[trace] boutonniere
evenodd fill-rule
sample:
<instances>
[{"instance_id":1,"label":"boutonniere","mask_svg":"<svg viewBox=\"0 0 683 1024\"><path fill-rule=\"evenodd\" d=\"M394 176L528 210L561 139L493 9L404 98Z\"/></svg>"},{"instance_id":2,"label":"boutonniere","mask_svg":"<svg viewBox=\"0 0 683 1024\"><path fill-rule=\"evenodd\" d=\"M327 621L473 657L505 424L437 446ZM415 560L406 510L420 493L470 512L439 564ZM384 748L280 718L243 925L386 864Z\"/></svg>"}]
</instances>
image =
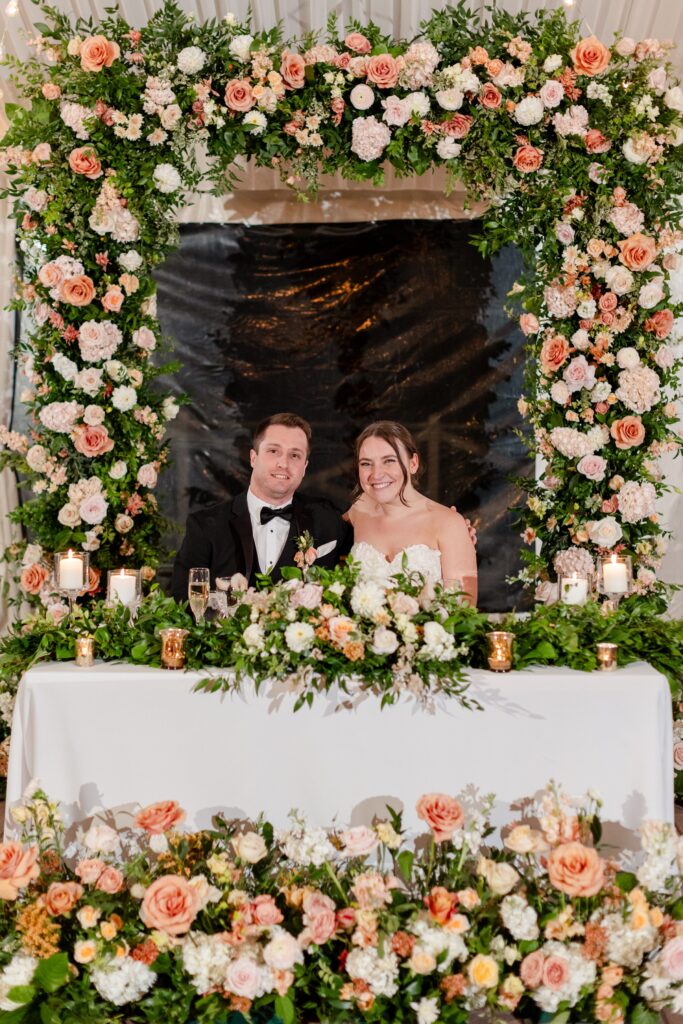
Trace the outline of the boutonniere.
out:
<instances>
[{"instance_id":1,"label":"boutonniere","mask_svg":"<svg viewBox=\"0 0 683 1024\"><path fill-rule=\"evenodd\" d=\"M295 541L297 551L294 557L294 561L297 566L305 576L306 571L316 560L318 556L317 550L314 545L314 541L313 537L309 531L304 531Z\"/></svg>"}]
</instances>

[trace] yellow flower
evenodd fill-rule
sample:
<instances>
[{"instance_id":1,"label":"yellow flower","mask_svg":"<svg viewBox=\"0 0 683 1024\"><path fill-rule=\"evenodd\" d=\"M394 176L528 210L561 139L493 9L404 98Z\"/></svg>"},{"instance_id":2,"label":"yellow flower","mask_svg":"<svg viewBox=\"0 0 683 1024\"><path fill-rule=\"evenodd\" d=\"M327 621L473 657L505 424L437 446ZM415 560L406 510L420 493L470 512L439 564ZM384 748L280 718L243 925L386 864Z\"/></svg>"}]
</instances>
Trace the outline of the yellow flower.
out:
<instances>
[{"instance_id":1,"label":"yellow flower","mask_svg":"<svg viewBox=\"0 0 683 1024\"><path fill-rule=\"evenodd\" d=\"M480 988L493 988L497 986L499 975L499 970L497 962L491 957L487 955L477 954L468 966L467 971L470 982Z\"/></svg>"}]
</instances>

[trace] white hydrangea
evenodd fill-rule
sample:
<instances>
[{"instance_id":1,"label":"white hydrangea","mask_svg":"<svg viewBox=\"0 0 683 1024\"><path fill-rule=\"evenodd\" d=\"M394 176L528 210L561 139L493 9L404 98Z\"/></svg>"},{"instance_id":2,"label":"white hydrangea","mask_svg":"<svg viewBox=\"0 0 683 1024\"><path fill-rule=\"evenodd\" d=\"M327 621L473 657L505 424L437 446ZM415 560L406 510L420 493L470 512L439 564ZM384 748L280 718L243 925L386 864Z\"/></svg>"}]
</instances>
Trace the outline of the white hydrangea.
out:
<instances>
[{"instance_id":1,"label":"white hydrangea","mask_svg":"<svg viewBox=\"0 0 683 1024\"><path fill-rule=\"evenodd\" d=\"M657 942L658 936L657 928L650 924L645 924L639 928L632 928L629 920L623 918L621 914L616 912L605 916L599 922L609 936L605 953L608 961L627 968L633 969L638 967L647 953L651 951Z\"/></svg>"},{"instance_id":2,"label":"white hydrangea","mask_svg":"<svg viewBox=\"0 0 683 1024\"><path fill-rule=\"evenodd\" d=\"M122 412L128 411L136 405L137 401L137 392L134 387L126 386L120 386L115 388L112 394L111 399L113 406L118 410Z\"/></svg>"},{"instance_id":3,"label":"white hydrangea","mask_svg":"<svg viewBox=\"0 0 683 1024\"><path fill-rule=\"evenodd\" d=\"M577 459L589 454L593 454L605 445L609 439L609 431L605 437L605 432L602 427L598 426L585 433L574 428L562 427L553 428L550 432L550 440L554 448L567 458Z\"/></svg>"},{"instance_id":4,"label":"white hydrangea","mask_svg":"<svg viewBox=\"0 0 683 1024\"><path fill-rule=\"evenodd\" d=\"M624 522L633 523L639 522L655 514L657 497L654 485L649 482L639 483L635 481L627 481L620 490L618 497L620 515Z\"/></svg>"},{"instance_id":5,"label":"white hydrangea","mask_svg":"<svg viewBox=\"0 0 683 1024\"><path fill-rule=\"evenodd\" d=\"M190 75L198 73L205 66L206 60L206 54L197 46L184 47L178 54L177 61L177 67L182 73Z\"/></svg>"},{"instance_id":6,"label":"white hydrangea","mask_svg":"<svg viewBox=\"0 0 683 1024\"><path fill-rule=\"evenodd\" d=\"M355 614L362 617L372 619L382 610L385 604L386 592L380 585L370 580L360 580L354 587L351 593L351 606Z\"/></svg>"},{"instance_id":7,"label":"white hydrangea","mask_svg":"<svg viewBox=\"0 0 683 1024\"><path fill-rule=\"evenodd\" d=\"M61 353L55 353L51 359L52 364L56 372L60 374L66 381L73 381L78 373L78 368L76 363Z\"/></svg>"},{"instance_id":8,"label":"white hydrangea","mask_svg":"<svg viewBox=\"0 0 683 1024\"><path fill-rule=\"evenodd\" d=\"M514 939L519 941L524 940L533 940L539 937L540 932L536 912L521 895L513 894L505 897L500 905L500 913L503 923Z\"/></svg>"},{"instance_id":9,"label":"white hydrangea","mask_svg":"<svg viewBox=\"0 0 683 1024\"><path fill-rule=\"evenodd\" d=\"M91 981L102 998L118 1006L140 1000L153 986L158 975L146 965L126 956L111 960L102 966L92 970L90 975Z\"/></svg>"},{"instance_id":10,"label":"white hydrangea","mask_svg":"<svg viewBox=\"0 0 683 1024\"><path fill-rule=\"evenodd\" d=\"M161 192L165 194L169 194L179 189L182 184L181 176L175 167L168 163L162 163L157 165L153 173L153 178L156 188Z\"/></svg>"},{"instance_id":11,"label":"white hydrangea","mask_svg":"<svg viewBox=\"0 0 683 1024\"><path fill-rule=\"evenodd\" d=\"M462 933L435 926L427 914L421 913L410 927L410 931L417 937L420 947L436 959L445 953L445 958L439 962L439 970L444 972L449 969L454 960L463 961L468 957L468 951Z\"/></svg>"},{"instance_id":12,"label":"white hydrangea","mask_svg":"<svg viewBox=\"0 0 683 1024\"><path fill-rule=\"evenodd\" d=\"M25 986L31 983L38 961L33 957L18 952L0 973L0 1009L7 1011L17 1010L20 1005L7 998L7 993L16 986Z\"/></svg>"},{"instance_id":13,"label":"white hydrangea","mask_svg":"<svg viewBox=\"0 0 683 1024\"><path fill-rule=\"evenodd\" d=\"M183 966L191 978L194 986L199 994L203 995L210 990L220 989L224 987L226 969L232 958L232 948L225 943L220 935L209 935L199 932L190 932L183 941L182 948Z\"/></svg>"},{"instance_id":14,"label":"white hydrangea","mask_svg":"<svg viewBox=\"0 0 683 1024\"><path fill-rule=\"evenodd\" d=\"M282 846L286 856L296 864L304 866L313 865L319 868L325 861L335 858L335 849L330 842L325 831L321 828L309 826L305 820L292 810L289 816L293 827L287 830L278 830L276 834L277 840Z\"/></svg>"},{"instance_id":15,"label":"white hydrangea","mask_svg":"<svg viewBox=\"0 0 683 1024\"><path fill-rule=\"evenodd\" d=\"M373 947L358 949L352 949L346 961L346 971L351 978L363 980L370 986L373 993L378 996L385 996L390 998L395 995L398 989L397 981L399 968L398 959L395 953L391 952L382 957L378 956L378 951Z\"/></svg>"}]
</instances>

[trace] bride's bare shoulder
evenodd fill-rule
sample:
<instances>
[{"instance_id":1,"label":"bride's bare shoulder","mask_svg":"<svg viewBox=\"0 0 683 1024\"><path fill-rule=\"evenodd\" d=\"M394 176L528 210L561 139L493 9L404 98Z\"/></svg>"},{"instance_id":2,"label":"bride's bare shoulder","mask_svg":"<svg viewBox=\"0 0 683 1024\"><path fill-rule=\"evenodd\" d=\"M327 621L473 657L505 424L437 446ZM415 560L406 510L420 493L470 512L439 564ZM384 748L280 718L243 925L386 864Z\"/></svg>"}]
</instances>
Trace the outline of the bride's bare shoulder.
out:
<instances>
[{"instance_id":1,"label":"bride's bare shoulder","mask_svg":"<svg viewBox=\"0 0 683 1024\"><path fill-rule=\"evenodd\" d=\"M432 522L438 533L446 531L450 533L461 529L466 531L467 528L464 517L453 507L448 507L432 501L430 511L430 517Z\"/></svg>"},{"instance_id":2,"label":"bride's bare shoulder","mask_svg":"<svg viewBox=\"0 0 683 1024\"><path fill-rule=\"evenodd\" d=\"M358 497L344 514L343 518L354 526L357 526L362 519L372 517L374 510L372 506L364 494Z\"/></svg>"}]
</instances>

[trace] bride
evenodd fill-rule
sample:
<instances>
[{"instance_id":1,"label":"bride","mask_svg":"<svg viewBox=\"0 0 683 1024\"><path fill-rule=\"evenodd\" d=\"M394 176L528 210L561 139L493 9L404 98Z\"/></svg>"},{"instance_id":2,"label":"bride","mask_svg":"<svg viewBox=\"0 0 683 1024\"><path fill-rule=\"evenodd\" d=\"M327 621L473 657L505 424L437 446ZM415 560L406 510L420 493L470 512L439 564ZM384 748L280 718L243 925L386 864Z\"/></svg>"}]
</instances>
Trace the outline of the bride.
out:
<instances>
[{"instance_id":1,"label":"bride","mask_svg":"<svg viewBox=\"0 0 683 1024\"><path fill-rule=\"evenodd\" d=\"M407 571L418 571L434 582L440 581L446 586L460 586L474 607L477 597L477 569L475 549L464 519L460 514L428 498L416 489L420 468L419 456L414 440L406 428L394 421L378 421L365 428L355 442L358 480L354 502L346 515L354 530L354 544L350 555L361 564L363 575L385 580L402 571L405 555Z\"/></svg>"}]
</instances>

